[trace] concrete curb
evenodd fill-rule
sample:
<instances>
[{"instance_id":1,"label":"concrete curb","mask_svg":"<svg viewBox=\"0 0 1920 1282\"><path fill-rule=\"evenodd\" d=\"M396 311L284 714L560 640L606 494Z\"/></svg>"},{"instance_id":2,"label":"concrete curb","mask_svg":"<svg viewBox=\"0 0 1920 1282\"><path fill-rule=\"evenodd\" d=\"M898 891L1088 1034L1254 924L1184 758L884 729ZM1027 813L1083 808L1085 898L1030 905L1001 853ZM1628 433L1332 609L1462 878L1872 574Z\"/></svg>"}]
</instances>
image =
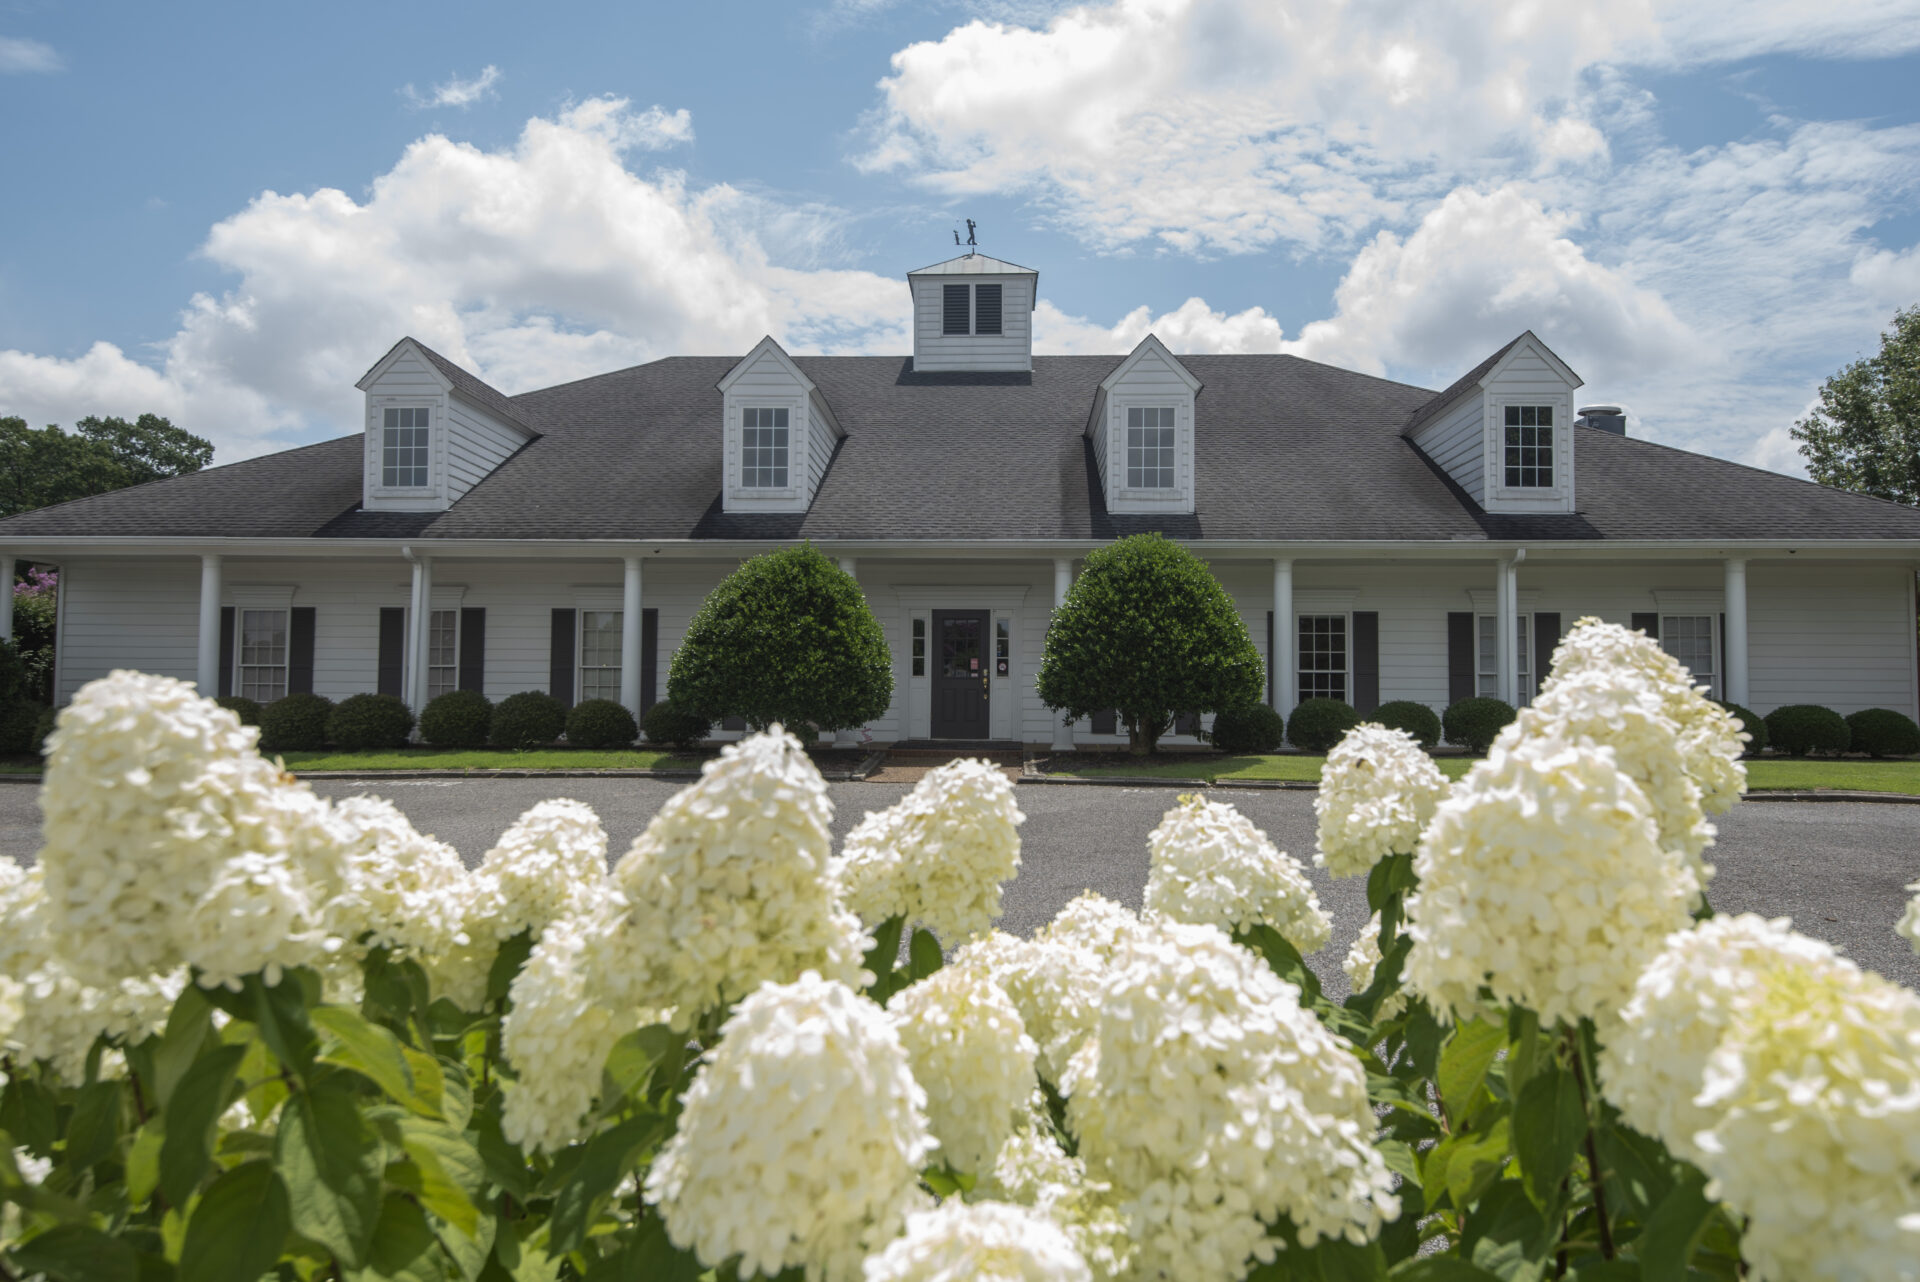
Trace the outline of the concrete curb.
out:
<instances>
[{"instance_id":1,"label":"concrete curb","mask_svg":"<svg viewBox=\"0 0 1920 1282\"><path fill-rule=\"evenodd\" d=\"M1064 786L1124 786L1306 791L1318 792L1318 784L1304 781L1223 779L1214 781L1161 777L1086 777L1036 773L1022 774L1019 783ZM1747 792L1741 799L1745 802L1845 802L1894 805L1920 805L1920 795L1853 790L1807 790L1763 789Z\"/></svg>"}]
</instances>

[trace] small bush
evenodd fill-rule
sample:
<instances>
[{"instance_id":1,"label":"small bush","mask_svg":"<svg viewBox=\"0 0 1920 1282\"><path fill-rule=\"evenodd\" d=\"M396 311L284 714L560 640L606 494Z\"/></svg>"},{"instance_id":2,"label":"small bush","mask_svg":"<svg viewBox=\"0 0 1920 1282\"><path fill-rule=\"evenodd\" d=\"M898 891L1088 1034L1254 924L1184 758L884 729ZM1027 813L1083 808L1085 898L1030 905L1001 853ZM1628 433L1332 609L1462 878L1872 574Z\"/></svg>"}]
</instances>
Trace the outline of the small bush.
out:
<instances>
[{"instance_id":1,"label":"small bush","mask_svg":"<svg viewBox=\"0 0 1920 1282\"><path fill-rule=\"evenodd\" d=\"M1794 757L1804 757L1813 752L1838 754L1847 751L1852 740L1847 721L1831 709L1816 705L1788 705L1774 710L1765 719L1770 745Z\"/></svg>"},{"instance_id":2,"label":"small bush","mask_svg":"<svg viewBox=\"0 0 1920 1282\"><path fill-rule=\"evenodd\" d=\"M1224 709L1216 714L1210 735L1211 741L1216 748L1229 753L1270 753L1278 749L1285 740L1285 724L1281 715L1266 704L1252 703Z\"/></svg>"},{"instance_id":3,"label":"small bush","mask_svg":"<svg viewBox=\"0 0 1920 1282\"><path fill-rule=\"evenodd\" d=\"M496 746L513 749L531 749L552 744L566 728L566 710L556 698L543 692L531 691L508 696L494 709L490 731L491 742Z\"/></svg>"},{"instance_id":4,"label":"small bush","mask_svg":"<svg viewBox=\"0 0 1920 1282\"><path fill-rule=\"evenodd\" d=\"M1346 702L1328 698L1310 698L1300 703L1295 709L1287 727L1290 743L1305 752L1325 753L1331 750L1349 730L1359 724L1359 714Z\"/></svg>"},{"instance_id":5,"label":"small bush","mask_svg":"<svg viewBox=\"0 0 1920 1282\"><path fill-rule=\"evenodd\" d=\"M1897 711L1881 708L1875 708L1854 713L1844 718L1849 729L1851 750L1866 753L1875 759L1892 756L1911 756L1920 753L1920 727L1912 719Z\"/></svg>"},{"instance_id":6,"label":"small bush","mask_svg":"<svg viewBox=\"0 0 1920 1282\"><path fill-rule=\"evenodd\" d=\"M494 710L494 704L478 691L449 691L431 700L420 717L421 736L429 744L438 748L479 748L487 743Z\"/></svg>"},{"instance_id":7,"label":"small bush","mask_svg":"<svg viewBox=\"0 0 1920 1282\"><path fill-rule=\"evenodd\" d=\"M661 700L652 705L643 715L643 729L649 743L668 744L681 749L689 749L710 735L712 725L708 720L670 700Z\"/></svg>"},{"instance_id":8,"label":"small bush","mask_svg":"<svg viewBox=\"0 0 1920 1282\"><path fill-rule=\"evenodd\" d=\"M35 751L35 729L43 709L42 705L26 699L15 699L0 705L0 755L25 755Z\"/></svg>"},{"instance_id":9,"label":"small bush","mask_svg":"<svg viewBox=\"0 0 1920 1282\"><path fill-rule=\"evenodd\" d=\"M234 713L243 726L261 726L262 705L253 699L242 696L223 696L214 700L218 706Z\"/></svg>"},{"instance_id":10,"label":"small bush","mask_svg":"<svg viewBox=\"0 0 1920 1282\"><path fill-rule=\"evenodd\" d=\"M329 715L334 706L331 700L311 693L296 693L274 700L262 709L260 748L267 752L316 751L326 747Z\"/></svg>"},{"instance_id":11,"label":"small bush","mask_svg":"<svg viewBox=\"0 0 1920 1282\"><path fill-rule=\"evenodd\" d=\"M1721 702L1719 705L1739 721L1749 736L1749 741L1746 747L1747 754L1758 754L1768 746L1769 738L1765 720L1750 710L1736 704Z\"/></svg>"},{"instance_id":12,"label":"small bush","mask_svg":"<svg viewBox=\"0 0 1920 1282\"><path fill-rule=\"evenodd\" d=\"M46 742L56 725L57 713L54 708L48 707L41 710L34 726L31 750L36 754L44 756Z\"/></svg>"},{"instance_id":13,"label":"small bush","mask_svg":"<svg viewBox=\"0 0 1920 1282\"><path fill-rule=\"evenodd\" d=\"M1440 741L1442 728L1439 716L1427 705L1414 701L1403 700L1384 703L1370 719L1388 728L1401 730L1413 736L1424 747L1431 748Z\"/></svg>"},{"instance_id":14,"label":"small bush","mask_svg":"<svg viewBox=\"0 0 1920 1282\"><path fill-rule=\"evenodd\" d=\"M1512 706L1501 700L1487 697L1471 697L1457 701L1448 707L1442 719L1445 739L1448 743L1466 748L1475 755L1484 755L1501 730L1515 719L1516 711Z\"/></svg>"},{"instance_id":15,"label":"small bush","mask_svg":"<svg viewBox=\"0 0 1920 1282\"><path fill-rule=\"evenodd\" d=\"M405 746L414 727L415 717L403 700L392 694L364 694L352 695L334 708L327 720L328 740L337 747L349 751L390 750Z\"/></svg>"},{"instance_id":16,"label":"small bush","mask_svg":"<svg viewBox=\"0 0 1920 1282\"><path fill-rule=\"evenodd\" d=\"M565 728L567 743L575 747L601 749L631 747L638 735L638 728L631 713L619 703L606 699L590 699L575 705L567 714Z\"/></svg>"}]
</instances>

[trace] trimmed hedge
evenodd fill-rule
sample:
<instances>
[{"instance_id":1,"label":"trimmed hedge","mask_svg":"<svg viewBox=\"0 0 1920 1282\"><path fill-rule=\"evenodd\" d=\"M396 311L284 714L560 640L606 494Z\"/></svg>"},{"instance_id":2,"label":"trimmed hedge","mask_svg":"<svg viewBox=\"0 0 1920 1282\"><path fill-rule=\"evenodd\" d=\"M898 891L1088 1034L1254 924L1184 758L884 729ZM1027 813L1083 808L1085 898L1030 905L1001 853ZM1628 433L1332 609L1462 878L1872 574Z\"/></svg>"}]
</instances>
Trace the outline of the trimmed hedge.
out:
<instances>
[{"instance_id":1,"label":"trimmed hedge","mask_svg":"<svg viewBox=\"0 0 1920 1282\"><path fill-rule=\"evenodd\" d=\"M660 700L647 709L643 717L643 727L646 738L650 743L667 744L684 749L691 748L711 733L711 721L670 700Z\"/></svg>"},{"instance_id":2,"label":"trimmed hedge","mask_svg":"<svg viewBox=\"0 0 1920 1282\"><path fill-rule=\"evenodd\" d=\"M567 743L572 746L597 749L631 747L640 733L632 714L618 702L606 699L589 699L576 704L567 714L565 728Z\"/></svg>"},{"instance_id":3,"label":"trimmed hedge","mask_svg":"<svg viewBox=\"0 0 1920 1282\"><path fill-rule=\"evenodd\" d=\"M35 731L44 706L28 699L15 699L0 705L0 755L26 755L35 751Z\"/></svg>"},{"instance_id":4,"label":"trimmed hedge","mask_svg":"<svg viewBox=\"0 0 1920 1282\"><path fill-rule=\"evenodd\" d=\"M330 742L341 750L355 751L396 749L406 745L416 722L414 714L402 699L394 695L364 693L351 696L335 707L327 718L327 735Z\"/></svg>"},{"instance_id":5,"label":"trimmed hedge","mask_svg":"<svg viewBox=\"0 0 1920 1282\"><path fill-rule=\"evenodd\" d=\"M1401 700L1382 704L1370 719L1387 728L1402 730L1415 738L1424 747L1431 748L1440 741L1442 733L1441 717L1426 705L1415 701Z\"/></svg>"},{"instance_id":6,"label":"trimmed hedge","mask_svg":"<svg viewBox=\"0 0 1920 1282\"><path fill-rule=\"evenodd\" d=\"M35 754L44 756L46 741L55 727L57 718L57 710L51 707L42 708L35 722L31 747Z\"/></svg>"},{"instance_id":7,"label":"trimmed hedge","mask_svg":"<svg viewBox=\"0 0 1920 1282\"><path fill-rule=\"evenodd\" d=\"M1750 755L1757 755L1768 747L1769 738L1766 721L1750 710L1733 703L1721 702L1718 705L1737 719L1750 737L1745 751Z\"/></svg>"},{"instance_id":8,"label":"trimmed hedge","mask_svg":"<svg viewBox=\"0 0 1920 1282\"><path fill-rule=\"evenodd\" d=\"M1851 733L1846 720L1833 710L1817 705L1788 705L1774 710L1765 719L1771 746L1794 757L1804 757L1814 752L1838 754L1847 751L1851 742Z\"/></svg>"},{"instance_id":9,"label":"trimmed hedge","mask_svg":"<svg viewBox=\"0 0 1920 1282\"><path fill-rule=\"evenodd\" d=\"M1295 747L1310 753L1326 753L1336 746L1342 737L1360 722L1359 714L1344 701L1327 698L1311 698L1299 703L1287 724L1288 737Z\"/></svg>"},{"instance_id":10,"label":"trimmed hedge","mask_svg":"<svg viewBox=\"0 0 1920 1282\"><path fill-rule=\"evenodd\" d=\"M327 745L328 719L334 706L331 700L311 693L294 693L268 703L262 710L259 747L265 752L319 751Z\"/></svg>"},{"instance_id":11,"label":"trimmed hedge","mask_svg":"<svg viewBox=\"0 0 1920 1282\"><path fill-rule=\"evenodd\" d=\"M1894 709L1874 708L1854 713L1844 718L1849 729L1851 750L1866 753L1875 759L1892 756L1909 756L1920 754L1920 727L1910 718Z\"/></svg>"},{"instance_id":12,"label":"trimmed hedge","mask_svg":"<svg viewBox=\"0 0 1920 1282\"><path fill-rule=\"evenodd\" d=\"M1216 714L1210 734L1210 739L1214 747L1228 753L1270 753L1276 751L1285 740L1285 721L1279 713L1265 704L1253 703L1221 710Z\"/></svg>"},{"instance_id":13,"label":"trimmed hedge","mask_svg":"<svg viewBox=\"0 0 1920 1282\"><path fill-rule=\"evenodd\" d=\"M218 706L234 713L243 726L261 726L262 705L253 699L242 696L220 696L214 701Z\"/></svg>"},{"instance_id":14,"label":"trimmed hedge","mask_svg":"<svg viewBox=\"0 0 1920 1282\"><path fill-rule=\"evenodd\" d=\"M1449 744L1464 747L1476 755L1484 755L1503 728L1514 720L1517 714L1512 706L1499 699L1487 697L1471 697L1457 701L1448 707L1442 718L1445 739Z\"/></svg>"},{"instance_id":15,"label":"trimmed hedge","mask_svg":"<svg viewBox=\"0 0 1920 1282\"><path fill-rule=\"evenodd\" d=\"M428 703L420 718L421 736L429 745L439 748L476 748L484 746L488 740L495 705L478 691L456 690L437 696Z\"/></svg>"},{"instance_id":16,"label":"trimmed hedge","mask_svg":"<svg viewBox=\"0 0 1920 1282\"><path fill-rule=\"evenodd\" d=\"M512 749L527 749L548 746L560 737L566 726L566 710L556 698L544 692L532 691L510 695L494 708L490 730L492 745Z\"/></svg>"}]
</instances>

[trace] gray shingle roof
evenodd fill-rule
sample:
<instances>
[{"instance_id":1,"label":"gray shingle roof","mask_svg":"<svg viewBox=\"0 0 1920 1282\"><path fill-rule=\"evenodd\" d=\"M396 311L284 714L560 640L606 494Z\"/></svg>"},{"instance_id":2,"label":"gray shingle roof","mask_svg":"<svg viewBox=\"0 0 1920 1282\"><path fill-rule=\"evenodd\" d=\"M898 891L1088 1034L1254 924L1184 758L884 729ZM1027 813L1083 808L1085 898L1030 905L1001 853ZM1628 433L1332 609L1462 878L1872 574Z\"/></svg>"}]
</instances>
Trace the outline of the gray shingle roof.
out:
<instances>
[{"instance_id":1,"label":"gray shingle roof","mask_svg":"<svg viewBox=\"0 0 1920 1282\"><path fill-rule=\"evenodd\" d=\"M1032 373L917 374L906 357L796 357L847 429L807 514L752 516L722 513L717 382L737 357L677 357L510 398L518 419L540 434L443 514L360 513L361 438L357 435L0 520L0 540L46 535L476 539L1098 540L1153 528L1191 539L1312 541L1525 539L1538 540L1920 538L1920 511L1683 451L1583 428L1578 434L1578 514L1508 518L1485 514L1402 434L1410 416L1436 398L1430 391L1287 356L1182 356L1203 387L1196 404L1197 514L1171 518L1114 516L1105 511L1084 426L1097 386L1122 357L1035 357Z\"/></svg>"}]
</instances>

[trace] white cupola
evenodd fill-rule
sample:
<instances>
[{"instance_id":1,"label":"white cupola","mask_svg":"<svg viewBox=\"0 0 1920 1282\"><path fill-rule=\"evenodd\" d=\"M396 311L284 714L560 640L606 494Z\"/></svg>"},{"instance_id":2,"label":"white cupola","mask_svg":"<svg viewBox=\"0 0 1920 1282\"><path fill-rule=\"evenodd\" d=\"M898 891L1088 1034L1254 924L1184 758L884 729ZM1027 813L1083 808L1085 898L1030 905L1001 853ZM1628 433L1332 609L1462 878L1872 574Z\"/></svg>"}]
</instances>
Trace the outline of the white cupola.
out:
<instances>
[{"instance_id":1,"label":"white cupola","mask_svg":"<svg viewBox=\"0 0 1920 1282\"><path fill-rule=\"evenodd\" d=\"M975 252L907 273L914 306L914 368L916 372L1030 371L1032 367L1032 316L1037 294L1037 271Z\"/></svg>"}]
</instances>

